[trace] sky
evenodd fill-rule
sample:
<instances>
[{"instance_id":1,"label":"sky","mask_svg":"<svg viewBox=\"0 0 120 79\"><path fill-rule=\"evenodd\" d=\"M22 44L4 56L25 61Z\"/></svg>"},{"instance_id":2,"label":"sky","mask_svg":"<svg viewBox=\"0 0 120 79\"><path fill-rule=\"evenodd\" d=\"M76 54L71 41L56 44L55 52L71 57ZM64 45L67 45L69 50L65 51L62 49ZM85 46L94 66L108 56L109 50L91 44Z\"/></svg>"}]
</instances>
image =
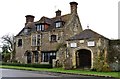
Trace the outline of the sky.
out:
<instances>
[{"instance_id":1,"label":"sky","mask_svg":"<svg viewBox=\"0 0 120 79\"><path fill-rule=\"evenodd\" d=\"M73 1L73 0L0 0L0 37L7 34L13 34L15 35L24 27L26 19L25 16L28 15L33 15L35 16L35 20L33 21L37 21L43 16L45 16L51 18L55 16L55 10L56 12L59 8L62 12L62 16L63 15L70 13L70 5L69 3ZM83 29L87 29L87 26L89 26L89 28L110 39L118 39L118 4L119 0L74 0L74 1L78 3L78 8L77 8L80 21L82 25ZM0 44L1 46L1 42Z\"/></svg>"}]
</instances>

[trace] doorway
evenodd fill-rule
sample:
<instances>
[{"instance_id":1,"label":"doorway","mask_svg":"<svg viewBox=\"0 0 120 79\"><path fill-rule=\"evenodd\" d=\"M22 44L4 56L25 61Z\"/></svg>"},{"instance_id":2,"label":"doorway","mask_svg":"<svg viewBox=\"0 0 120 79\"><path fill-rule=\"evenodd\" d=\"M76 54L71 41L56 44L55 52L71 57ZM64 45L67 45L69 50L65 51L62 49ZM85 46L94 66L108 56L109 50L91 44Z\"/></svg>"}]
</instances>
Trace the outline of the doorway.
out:
<instances>
[{"instance_id":1,"label":"doorway","mask_svg":"<svg viewBox=\"0 0 120 79\"><path fill-rule=\"evenodd\" d=\"M77 63L76 61L77 67L78 68L91 68L91 51L89 50L83 49L81 49L77 51L77 56L76 54L77 57L76 59Z\"/></svg>"},{"instance_id":2,"label":"doorway","mask_svg":"<svg viewBox=\"0 0 120 79\"><path fill-rule=\"evenodd\" d=\"M31 61L32 57L30 56L32 56L30 52L27 52L27 63L31 63Z\"/></svg>"}]
</instances>

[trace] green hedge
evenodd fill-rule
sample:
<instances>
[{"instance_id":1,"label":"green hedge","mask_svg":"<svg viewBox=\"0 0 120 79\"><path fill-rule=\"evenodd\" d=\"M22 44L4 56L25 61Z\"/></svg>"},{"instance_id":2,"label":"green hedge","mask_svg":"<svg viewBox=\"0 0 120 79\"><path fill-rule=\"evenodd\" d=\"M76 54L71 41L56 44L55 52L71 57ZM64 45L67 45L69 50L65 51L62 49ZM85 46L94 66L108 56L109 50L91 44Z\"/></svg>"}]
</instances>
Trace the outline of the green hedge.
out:
<instances>
[{"instance_id":1,"label":"green hedge","mask_svg":"<svg viewBox=\"0 0 120 79\"><path fill-rule=\"evenodd\" d=\"M41 68L52 68L52 65L50 64L26 64L14 63L2 63L2 65L17 66L24 67L28 67Z\"/></svg>"}]
</instances>

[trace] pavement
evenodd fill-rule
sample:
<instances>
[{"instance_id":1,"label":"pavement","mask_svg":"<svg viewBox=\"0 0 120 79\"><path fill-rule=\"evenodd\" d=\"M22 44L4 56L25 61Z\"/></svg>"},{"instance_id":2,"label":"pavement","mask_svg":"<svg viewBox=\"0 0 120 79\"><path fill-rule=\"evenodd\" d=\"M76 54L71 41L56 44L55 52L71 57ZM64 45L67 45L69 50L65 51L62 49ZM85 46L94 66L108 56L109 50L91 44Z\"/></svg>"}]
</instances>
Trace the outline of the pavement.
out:
<instances>
[{"instance_id":1,"label":"pavement","mask_svg":"<svg viewBox=\"0 0 120 79\"><path fill-rule=\"evenodd\" d=\"M0 73L1 75L2 73L1 78L2 79L118 79L116 78L103 77L91 76L82 75L72 74L58 73L49 72L41 71L30 71L22 70L8 69L0 69L1 72Z\"/></svg>"}]
</instances>

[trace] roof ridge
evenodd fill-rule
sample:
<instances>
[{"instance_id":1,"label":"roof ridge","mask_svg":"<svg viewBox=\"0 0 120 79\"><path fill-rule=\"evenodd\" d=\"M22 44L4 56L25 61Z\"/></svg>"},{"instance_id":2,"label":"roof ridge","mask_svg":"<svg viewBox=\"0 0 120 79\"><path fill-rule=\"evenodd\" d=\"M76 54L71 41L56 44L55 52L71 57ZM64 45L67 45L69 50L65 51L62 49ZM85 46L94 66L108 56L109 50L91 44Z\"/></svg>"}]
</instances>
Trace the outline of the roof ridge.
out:
<instances>
[{"instance_id":1,"label":"roof ridge","mask_svg":"<svg viewBox=\"0 0 120 79\"><path fill-rule=\"evenodd\" d=\"M78 34L75 35L69 38L68 40L77 40L82 39L93 38L97 38L102 37L106 39L109 39L104 36L90 29L86 29L84 30Z\"/></svg>"}]
</instances>

